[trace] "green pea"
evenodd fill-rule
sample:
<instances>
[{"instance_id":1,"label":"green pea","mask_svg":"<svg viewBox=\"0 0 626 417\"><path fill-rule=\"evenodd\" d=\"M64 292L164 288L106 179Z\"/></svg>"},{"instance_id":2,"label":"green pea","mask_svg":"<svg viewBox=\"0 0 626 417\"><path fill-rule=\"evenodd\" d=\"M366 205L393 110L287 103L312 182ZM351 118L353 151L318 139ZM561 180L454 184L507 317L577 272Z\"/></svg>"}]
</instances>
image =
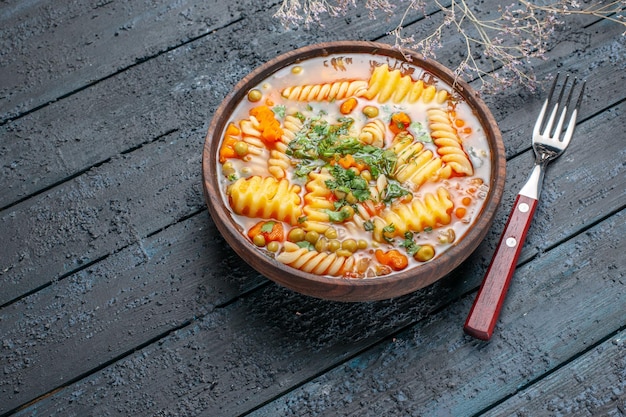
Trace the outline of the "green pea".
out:
<instances>
[{"instance_id":1,"label":"green pea","mask_svg":"<svg viewBox=\"0 0 626 417\"><path fill-rule=\"evenodd\" d=\"M261 100L262 96L262 95L261 91L257 89L252 89L248 94L248 100L251 102L257 102Z\"/></svg>"},{"instance_id":2,"label":"green pea","mask_svg":"<svg viewBox=\"0 0 626 417\"><path fill-rule=\"evenodd\" d=\"M223 171L223 173L225 176L229 176L236 173L236 171L232 162L225 162L222 167Z\"/></svg>"},{"instance_id":3,"label":"green pea","mask_svg":"<svg viewBox=\"0 0 626 417\"><path fill-rule=\"evenodd\" d=\"M280 248L280 244L276 241L272 241L267 244L267 250L271 252L277 252Z\"/></svg>"},{"instance_id":4,"label":"green pea","mask_svg":"<svg viewBox=\"0 0 626 417\"><path fill-rule=\"evenodd\" d=\"M335 252L341 248L341 243L339 240L335 239L331 240L330 240L328 244L328 250L331 252Z\"/></svg>"},{"instance_id":5,"label":"green pea","mask_svg":"<svg viewBox=\"0 0 626 417\"><path fill-rule=\"evenodd\" d=\"M306 232L301 228L294 228L289 231L287 239L292 242L299 242L304 240L305 238Z\"/></svg>"},{"instance_id":6,"label":"green pea","mask_svg":"<svg viewBox=\"0 0 626 417\"><path fill-rule=\"evenodd\" d=\"M336 189L334 191L334 195L336 196L338 200L341 200L345 198L347 194L346 193L346 192Z\"/></svg>"},{"instance_id":7,"label":"green pea","mask_svg":"<svg viewBox=\"0 0 626 417\"><path fill-rule=\"evenodd\" d=\"M336 228L330 227L324 232L324 236L328 239L337 239L338 235Z\"/></svg>"},{"instance_id":8,"label":"green pea","mask_svg":"<svg viewBox=\"0 0 626 417\"><path fill-rule=\"evenodd\" d=\"M346 205L347 206L343 206L340 211L345 219L351 219L354 215L355 212L352 206Z\"/></svg>"},{"instance_id":9,"label":"green pea","mask_svg":"<svg viewBox=\"0 0 626 417\"><path fill-rule=\"evenodd\" d=\"M342 242L341 248L350 252L353 253L357 250L358 245L356 240L352 239L347 239Z\"/></svg>"},{"instance_id":10,"label":"green pea","mask_svg":"<svg viewBox=\"0 0 626 417\"><path fill-rule=\"evenodd\" d=\"M446 230L445 234L447 243L452 243L455 241L456 237L455 231L451 228L450 228Z\"/></svg>"},{"instance_id":11,"label":"green pea","mask_svg":"<svg viewBox=\"0 0 626 417\"><path fill-rule=\"evenodd\" d=\"M367 248L368 247L368 243L367 241L363 239L359 239L357 242L357 248L362 250Z\"/></svg>"},{"instance_id":12,"label":"green pea","mask_svg":"<svg viewBox=\"0 0 626 417\"><path fill-rule=\"evenodd\" d=\"M254 236L253 241L254 244L259 247L263 247L266 245L266 241L265 237L261 234L257 234L259 235Z\"/></svg>"},{"instance_id":13,"label":"green pea","mask_svg":"<svg viewBox=\"0 0 626 417\"><path fill-rule=\"evenodd\" d=\"M320 236L318 232L314 231L308 231L305 236L305 240L312 244L316 243Z\"/></svg>"},{"instance_id":14,"label":"green pea","mask_svg":"<svg viewBox=\"0 0 626 417\"><path fill-rule=\"evenodd\" d=\"M342 249L340 249L336 251L336 255L342 257L348 257L352 255L352 254L353 253L348 250Z\"/></svg>"},{"instance_id":15,"label":"green pea","mask_svg":"<svg viewBox=\"0 0 626 417\"><path fill-rule=\"evenodd\" d=\"M241 157L247 154L249 149L247 143L243 141L237 141L234 145L234 150L237 155Z\"/></svg>"},{"instance_id":16,"label":"green pea","mask_svg":"<svg viewBox=\"0 0 626 417\"><path fill-rule=\"evenodd\" d=\"M321 236L315 244L315 249L319 252L323 252L327 250L328 246L328 238Z\"/></svg>"},{"instance_id":17,"label":"green pea","mask_svg":"<svg viewBox=\"0 0 626 417\"><path fill-rule=\"evenodd\" d=\"M370 105L366 106L365 106L362 111L365 116L369 118L373 118L378 116L379 112L378 108L374 106L368 106Z\"/></svg>"},{"instance_id":18,"label":"green pea","mask_svg":"<svg viewBox=\"0 0 626 417\"><path fill-rule=\"evenodd\" d=\"M417 261L424 262L428 261L434 257L435 253L435 252L434 248L430 245L422 245L419 249L415 254L414 257Z\"/></svg>"}]
</instances>

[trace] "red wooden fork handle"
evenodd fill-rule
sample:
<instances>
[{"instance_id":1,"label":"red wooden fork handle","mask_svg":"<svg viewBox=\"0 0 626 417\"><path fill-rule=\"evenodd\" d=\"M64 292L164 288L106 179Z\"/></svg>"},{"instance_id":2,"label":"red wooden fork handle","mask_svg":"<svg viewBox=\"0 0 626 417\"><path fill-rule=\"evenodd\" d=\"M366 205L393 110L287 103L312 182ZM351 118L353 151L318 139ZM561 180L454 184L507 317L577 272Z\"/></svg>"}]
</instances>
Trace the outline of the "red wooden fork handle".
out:
<instances>
[{"instance_id":1,"label":"red wooden fork handle","mask_svg":"<svg viewBox=\"0 0 626 417\"><path fill-rule=\"evenodd\" d=\"M464 331L471 336L483 340L490 340L513 274L528 230L530 226L537 204L537 199L518 194L514 205L492 260L464 326Z\"/></svg>"}]
</instances>

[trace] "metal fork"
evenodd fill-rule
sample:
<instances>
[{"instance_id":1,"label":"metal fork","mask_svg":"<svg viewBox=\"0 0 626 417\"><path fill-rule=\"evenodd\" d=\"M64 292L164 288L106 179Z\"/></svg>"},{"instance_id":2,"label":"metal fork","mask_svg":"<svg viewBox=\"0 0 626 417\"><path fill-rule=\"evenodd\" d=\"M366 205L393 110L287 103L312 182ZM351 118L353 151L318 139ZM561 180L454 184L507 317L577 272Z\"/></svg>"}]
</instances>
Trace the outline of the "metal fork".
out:
<instances>
[{"instance_id":1,"label":"metal fork","mask_svg":"<svg viewBox=\"0 0 626 417\"><path fill-rule=\"evenodd\" d=\"M582 101L585 83L583 83L574 108L571 112L568 123L564 126L572 96L578 80L573 81L564 104L562 101L566 91L569 75L567 75L553 106L549 118L546 119L546 112L553 101L553 97L559 76L557 72L548 97L543 105L533 130L532 144L535 155L534 167L527 181L518 194L497 248L464 326L464 331L477 339L490 340L497 320L528 230L530 226L538 201L547 164L562 154L567 147L574 133L577 115ZM553 126L559 113L557 124Z\"/></svg>"}]
</instances>

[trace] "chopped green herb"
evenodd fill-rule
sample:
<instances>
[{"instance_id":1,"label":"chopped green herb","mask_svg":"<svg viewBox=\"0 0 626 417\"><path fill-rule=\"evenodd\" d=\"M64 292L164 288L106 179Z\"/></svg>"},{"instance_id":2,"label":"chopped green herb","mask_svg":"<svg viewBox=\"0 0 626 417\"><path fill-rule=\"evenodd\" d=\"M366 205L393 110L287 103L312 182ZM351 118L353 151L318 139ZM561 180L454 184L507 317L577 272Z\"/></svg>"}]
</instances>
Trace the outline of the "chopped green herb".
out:
<instances>
[{"instance_id":1,"label":"chopped green herb","mask_svg":"<svg viewBox=\"0 0 626 417\"><path fill-rule=\"evenodd\" d=\"M388 184L385 190L383 201L386 203L391 203L394 199L402 197L406 195L410 194L410 191L402 187L398 181L390 179L388 179Z\"/></svg>"},{"instance_id":2,"label":"chopped green herb","mask_svg":"<svg viewBox=\"0 0 626 417\"><path fill-rule=\"evenodd\" d=\"M349 216L348 212L344 210L334 211L328 209L324 209L323 212L327 214L328 214L329 218L330 221L336 223L340 223L349 218Z\"/></svg>"},{"instance_id":3,"label":"chopped green herb","mask_svg":"<svg viewBox=\"0 0 626 417\"><path fill-rule=\"evenodd\" d=\"M365 231L373 231L374 229L374 225L372 221L370 220L368 220L364 222L363 226Z\"/></svg>"},{"instance_id":4,"label":"chopped green herb","mask_svg":"<svg viewBox=\"0 0 626 417\"><path fill-rule=\"evenodd\" d=\"M272 108L272 109L274 113L278 118L283 119L285 116L286 109L285 105L277 105Z\"/></svg>"},{"instance_id":5,"label":"chopped green herb","mask_svg":"<svg viewBox=\"0 0 626 417\"><path fill-rule=\"evenodd\" d=\"M300 160L295 170L296 176L302 177L324 165L338 155L342 156L348 153L352 153L361 146L360 142L355 138L348 136L350 128L354 121L352 118L340 118L340 124L331 124L321 118L322 112L320 111L318 115L305 120L303 128L297 133L294 139L289 142L286 154Z\"/></svg>"},{"instance_id":6,"label":"chopped green herb","mask_svg":"<svg viewBox=\"0 0 626 417\"><path fill-rule=\"evenodd\" d=\"M406 232L404 236L406 238L398 245L405 248L408 255L411 256L415 255L419 250L422 246L417 245L415 241L413 239L413 233L409 232Z\"/></svg>"},{"instance_id":7,"label":"chopped green herb","mask_svg":"<svg viewBox=\"0 0 626 417\"><path fill-rule=\"evenodd\" d=\"M365 145L360 149L353 153L355 160L360 161L368 165L370 171L373 177L376 178L382 174L389 176L391 176L395 168L397 160L397 155L392 151L388 149L383 149L369 145Z\"/></svg>"},{"instance_id":8,"label":"chopped green herb","mask_svg":"<svg viewBox=\"0 0 626 417\"><path fill-rule=\"evenodd\" d=\"M360 202L365 201L371 198L371 194L369 190L369 186L367 181L350 169L345 169L339 165L335 165L330 168L330 172L333 177L332 181L328 179L325 183L329 190L337 190L348 194L352 193L355 198Z\"/></svg>"},{"instance_id":9,"label":"chopped green herb","mask_svg":"<svg viewBox=\"0 0 626 417\"><path fill-rule=\"evenodd\" d=\"M320 141L318 150L320 157L327 159L331 159L336 156L343 156L347 154L353 154L361 149L363 146L357 138L346 136L337 136L333 131L329 135Z\"/></svg>"},{"instance_id":10,"label":"chopped green herb","mask_svg":"<svg viewBox=\"0 0 626 417\"><path fill-rule=\"evenodd\" d=\"M412 122L409 128L415 139L422 142L429 143L433 142L432 138L429 133L423 125L422 123L418 122Z\"/></svg>"},{"instance_id":11,"label":"chopped green herb","mask_svg":"<svg viewBox=\"0 0 626 417\"><path fill-rule=\"evenodd\" d=\"M300 160L296 168L296 176L302 177L331 161L336 160L348 154L352 155L354 159L368 166L372 176L376 178L382 174L391 176L397 162L397 156L393 151L361 143L359 139L349 134L355 119L348 117L340 117L337 124L332 124L320 117L324 114L321 110L317 115L305 119L303 128L298 132L293 140L289 142L286 154ZM367 195L362 192L358 200L363 202Z\"/></svg>"},{"instance_id":12,"label":"chopped green herb","mask_svg":"<svg viewBox=\"0 0 626 417\"><path fill-rule=\"evenodd\" d=\"M382 230L383 234L383 238L388 242L392 242L392 237L388 236L388 234L392 234L394 233L396 229L394 224L392 223L390 224L385 226Z\"/></svg>"},{"instance_id":13,"label":"chopped green herb","mask_svg":"<svg viewBox=\"0 0 626 417\"><path fill-rule=\"evenodd\" d=\"M263 233L270 233L273 229L276 222L272 221L266 221L262 226L260 230Z\"/></svg>"},{"instance_id":14,"label":"chopped green herb","mask_svg":"<svg viewBox=\"0 0 626 417\"><path fill-rule=\"evenodd\" d=\"M309 251L314 250L315 250L315 248L313 244L305 240L301 241L295 243L298 247L308 249Z\"/></svg>"},{"instance_id":15,"label":"chopped green herb","mask_svg":"<svg viewBox=\"0 0 626 417\"><path fill-rule=\"evenodd\" d=\"M310 161L306 160L298 164L294 171L295 176L301 178L305 177L311 172L326 164L323 161L317 160Z\"/></svg>"},{"instance_id":16,"label":"chopped green herb","mask_svg":"<svg viewBox=\"0 0 626 417\"><path fill-rule=\"evenodd\" d=\"M385 233L393 233L395 230L395 226L392 222L391 224L386 225L382 230Z\"/></svg>"}]
</instances>

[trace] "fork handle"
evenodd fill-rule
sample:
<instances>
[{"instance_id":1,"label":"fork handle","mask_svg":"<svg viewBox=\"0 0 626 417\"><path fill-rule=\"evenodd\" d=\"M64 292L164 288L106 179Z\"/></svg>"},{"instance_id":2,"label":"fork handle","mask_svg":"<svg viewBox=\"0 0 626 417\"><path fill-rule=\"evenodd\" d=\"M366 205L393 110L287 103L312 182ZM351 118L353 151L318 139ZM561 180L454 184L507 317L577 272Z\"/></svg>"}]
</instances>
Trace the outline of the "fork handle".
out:
<instances>
[{"instance_id":1,"label":"fork handle","mask_svg":"<svg viewBox=\"0 0 626 417\"><path fill-rule=\"evenodd\" d=\"M501 309L525 239L537 205L538 200L522 194L518 194L506 225L476 298L465 323L464 330L469 335L482 340L490 340Z\"/></svg>"}]
</instances>

